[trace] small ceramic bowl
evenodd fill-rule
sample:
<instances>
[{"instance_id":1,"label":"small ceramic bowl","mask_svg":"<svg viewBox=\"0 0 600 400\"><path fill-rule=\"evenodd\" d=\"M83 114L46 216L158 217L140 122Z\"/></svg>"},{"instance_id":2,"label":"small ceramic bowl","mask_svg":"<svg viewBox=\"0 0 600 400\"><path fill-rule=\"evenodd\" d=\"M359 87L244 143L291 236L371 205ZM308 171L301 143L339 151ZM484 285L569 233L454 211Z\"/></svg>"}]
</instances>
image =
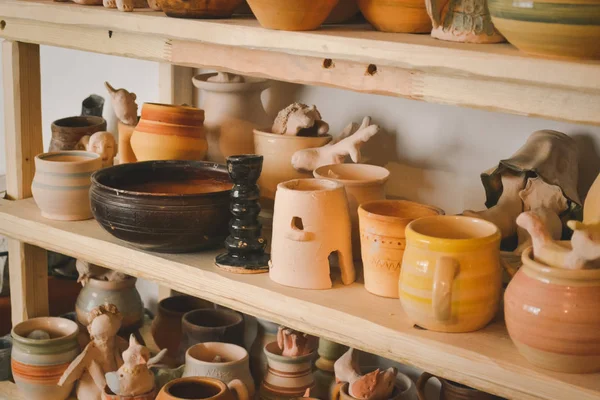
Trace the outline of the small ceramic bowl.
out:
<instances>
[{"instance_id":1,"label":"small ceramic bowl","mask_svg":"<svg viewBox=\"0 0 600 400\"><path fill-rule=\"evenodd\" d=\"M248 3L261 25L265 28L277 30L296 31L316 30L326 19L340 0L322 0L318 1L310 0L248 0Z\"/></svg>"},{"instance_id":2,"label":"small ceramic bowl","mask_svg":"<svg viewBox=\"0 0 600 400\"><path fill-rule=\"evenodd\" d=\"M179 18L230 18L234 12L243 2L243 0L216 0L211 1L203 0L158 0L158 3L167 16Z\"/></svg>"},{"instance_id":3,"label":"small ceramic bowl","mask_svg":"<svg viewBox=\"0 0 600 400\"><path fill-rule=\"evenodd\" d=\"M425 1L421 0L357 0L359 6L362 13L369 22L379 31L397 33L430 33L432 28L432 23L426 9Z\"/></svg>"}]
</instances>

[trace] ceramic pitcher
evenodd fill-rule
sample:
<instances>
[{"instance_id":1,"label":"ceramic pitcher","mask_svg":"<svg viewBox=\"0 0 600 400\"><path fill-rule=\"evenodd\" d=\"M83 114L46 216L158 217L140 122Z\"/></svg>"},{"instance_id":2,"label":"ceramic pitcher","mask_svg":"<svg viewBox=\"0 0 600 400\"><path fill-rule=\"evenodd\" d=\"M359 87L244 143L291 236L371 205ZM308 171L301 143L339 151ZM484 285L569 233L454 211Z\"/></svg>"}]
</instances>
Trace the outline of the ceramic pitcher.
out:
<instances>
[{"instance_id":1,"label":"ceramic pitcher","mask_svg":"<svg viewBox=\"0 0 600 400\"><path fill-rule=\"evenodd\" d=\"M420 326L426 329L445 332L467 332L482 329L496 314L500 302L502 273L501 273L499 248L501 236L499 229L493 224L481 219L462 216L431 216L412 221L406 228L406 236L407 244L402 263L399 284L399 293L402 306L408 317Z\"/></svg>"},{"instance_id":2,"label":"ceramic pitcher","mask_svg":"<svg viewBox=\"0 0 600 400\"><path fill-rule=\"evenodd\" d=\"M428 400L425 396L425 386L428 380L432 378L437 378L441 383L441 388L439 400L502 400L501 398L488 393L483 392L455 382L440 378L426 372L419 377L417 384L418 400Z\"/></svg>"},{"instance_id":3,"label":"ceramic pitcher","mask_svg":"<svg viewBox=\"0 0 600 400\"><path fill-rule=\"evenodd\" d=\"M199 400L203 399L220 400L251 400L243 383L238 380L234 380L227 384L217 379L205 377L187 377L173 380L165 385L160 391L156 400Z\"/></svg>"},{"instance_id":4,"label":"ceramic pitcher","mask_svg":"<svg viewBox=\"0 0 600 400\"><path fill-rule=\"evenodd\" d=\"M312 361L314 360L315 352L303 356L293 357L283 356L276 341L265 346L264 350L268 360L268 370L260 389L260 399L267 400L279 400L282 398L301 397L305 394L306 390L314 387L315 383L314 377L312 373Z\"/></svg>"}]
</instances>

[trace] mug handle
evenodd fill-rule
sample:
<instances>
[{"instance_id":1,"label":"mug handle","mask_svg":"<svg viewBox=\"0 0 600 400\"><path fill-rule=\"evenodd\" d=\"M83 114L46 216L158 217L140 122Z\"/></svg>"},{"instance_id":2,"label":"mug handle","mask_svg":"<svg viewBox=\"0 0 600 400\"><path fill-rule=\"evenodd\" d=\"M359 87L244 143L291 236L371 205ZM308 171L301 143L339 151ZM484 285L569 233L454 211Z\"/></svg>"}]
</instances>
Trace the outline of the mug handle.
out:
<instances>
[{"instance_id":1,"label":"mug handle","mask_svg":"<svg viewBox=\"0 0 600 400\"><path fill-rule=\"evenodd\" d=\"M416 383L418 400L427 400L425 396L425 386L428 381L430 378L434 377L433 375L427 372L423 372L421 376L419 378Z\"/></svg>"},{"instance_id":2,"label":"mug handle","mask_svg":"<svg viewBox=\"0 0 600 400\"><path fill-rule=\"evenodd\" d=\"M459 264L457 260L451 257L441 257L437 262L435 267L432 300L433 310L435 318L439 321L446 321L450 319L452 310L452 288L453 282L459 271Z\"/></svg>"},{"instance_id":3,"label":"mug handle","mask_svg":"<svg viewBox=\"0 0 600 400\"><path fill-rule=\"evenodd\" d=\"M341 389L344 383L342 382L338 383L335 383L332 387L330 395L330 400L339 400L341 396Z\"/></svg>"},{"instance_id":4,"label":"mug handle","mask_svg":"<svg viewBox=\"0 0 600 400\"><path fill-rule=\"evenodd\" d=\"M246 386L242 381L238 379L233 379L235 380L230 381L227 385L236 395L237 400L250 400L250 398L248 390Z\"/></svg>"}]
</instances>

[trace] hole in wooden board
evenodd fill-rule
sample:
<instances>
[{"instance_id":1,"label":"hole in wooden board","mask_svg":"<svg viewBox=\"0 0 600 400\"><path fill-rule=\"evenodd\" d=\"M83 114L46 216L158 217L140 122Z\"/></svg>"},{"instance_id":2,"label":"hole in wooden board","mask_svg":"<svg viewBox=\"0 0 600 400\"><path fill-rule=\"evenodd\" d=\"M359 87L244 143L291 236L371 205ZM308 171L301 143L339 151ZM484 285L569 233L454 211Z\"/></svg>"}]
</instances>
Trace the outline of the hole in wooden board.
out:
<instances>
[{"instance_id":1,"label":"hole in wooden board","mask_svg":"<svg viewBox=\"0 0 600 400\"><path fill-rule=\"evenodd\" d=\"M304 229L302 219L299 217L294 216L292 220L292 227L298 229L298 230L302 230Z\"/></svg>"},{"instance_id":2,"label":"hole in wooden board","mask_svg":"<svg viewBox=\"0 0 600 400\"><path fill-rule=\"evenodd\" d=\"M113 32L112 30L109 30L108 33L109 38L112 38Z\"/></svg>"},{"instance_id":3,"label":"hole in wooden board","mask_svg":"<svg viewBox=\"0 0 600 400\"><path fill-rule=\"evenodd\" d=\"M324 59L323 62L323 68L328 69L329 69L334 67L334 63L333 63L332 59Z\"/></svg>"},{"instance_id":4,"label":"hole in wooden board","mask_svg":"<svg viewBox=\"0 0 600 400\"><path fill-rule=\"evenodd\" d=\"M0 23L0 30L4 30L6 26L6 22L5 20L1 20Z\"/></svg>"},{"instance_id":5,"label":"hole in wooden board","mask_svg":"<svg viewBox=\"0 0 600 400\"><path fill-rule=\"evenodd\" d=\"M416 329L421 330L426 330L426 329L418 325L414 324L414 326L412 326Z\"/></svg>"},{"instance_id":6,"label":"hole in wooden board","mask_svg":"<svg viewBox=\"0 0 600 400\"><path fill-rule=\"evenodd\" d=\"M374 64L370 64L367 68L366 74L372 76L376 74L378 70L376 65Z\"/></svg>"}]
</instances>

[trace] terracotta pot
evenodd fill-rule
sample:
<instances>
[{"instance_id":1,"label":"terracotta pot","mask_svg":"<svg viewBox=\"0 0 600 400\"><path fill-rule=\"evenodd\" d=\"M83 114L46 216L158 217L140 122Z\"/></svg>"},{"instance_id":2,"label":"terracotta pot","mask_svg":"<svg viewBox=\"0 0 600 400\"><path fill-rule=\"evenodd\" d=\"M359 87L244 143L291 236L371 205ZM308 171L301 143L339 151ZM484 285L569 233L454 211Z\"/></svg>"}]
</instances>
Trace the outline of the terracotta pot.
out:
<instances>
[{"instance_id":1,"label":"terracotta pot","mask_svg":"<svg viewBox=\"0 0 600 400\"><path fill-rule=\"evenodd\" d=\"M438 379L441 383L440 400L501 400L501 398L469 387L455 382L440 378L426 372L419 377L417 384L418 400L428 400L425 396L425 386L428 380L432 378Z\"/></svg>"},{"instance_id":2,"label":"terracotta pot","mask_svg":"<svg viewBox=\"0 0 600 400\"><path fill-rule=\"evenodd\" d=\"M272 119L266 114L261 99L261 93L270 86L271 82L265 79L247 77L243 77L244 82L233 83L227 82L212 82L208 79L217 75L213 73L197 75L193 79L194 86L202 91L202 107L206 113L204 125L208 142L208 160L224 164L228 156L254 153L254 136L252 131L256 128L266 126L272 123Z\"/></svg>"},{"instance_id":3,"label":"terracotta pot","mask_svg":"<svg viewBox=\"0 0 600 400\"><path fill-rule=\"evenodd\" d=\"M520 353L534 365L551 370L572 373L583 373L600 372L600 321L597 311L600 306L600 270L568 270L549 267L533 260L531 247L522 254L523 264L506 289L504 300L505 319L508 332Z\"/></svg>"},{"instance_id":4,"label":"terracotta pot","mask_svg":"<svg viewBox=\"0 0 600 400\"><path fill-rule=\"evenodd\" d=\"M198 309L208 309L213 307L213 304L205 300L190 296L184 295L167 297L158 303L158 311L156 316L151 325L151 332L156 345L161 349L167 348L169 356L173 358L178 356L182 335L182 317L188 312Z\"/></svg>"},{"instance_id":5,"label":"terracotta pot","mask_svg":"<svg viewBox=\"0 0 600 400\"><path fill-rule=\"evenodd\" d=\"M138 329L143 324L144 306L140 295L135 286L137 279L133 277L129 277L123 281L103 281L94 279L90 279L87 284L83 287L76 301L75 308L78 322L83 326L87 326L91 310L106 303L113 304L117 307L123 318L120 334L124 334L131 333Z\"/></svg>"},{"instance_id":6,"label":"terracotta pot","mask_svg":"<svg viewBox=\"0 0 600 400\"><path fill-rule=\"evenodd\" d=\"M530 54L557 56L571 58L600 58L600 21L598 17L600 10L600 4L596 2L588 2L577 0L563 0L555 2L549 2L536 0L531 2L525 7L516 2L508 0L488 0L492 21L495 26L509 42L521 50Z\"/></svg>"},{"instance_id":7,"label":"terracotta pot","mask_svg":"<svg viewBox=\"0 0 600 400\"><path fill-rule=\"evenodd\" d=\"M360 11L356 0L339 0L338 4L335 6L324 23L327 24L337 24L346 22L356 16Z\"/></svg>"},{"instance_id":8,"label":"terracotta pot","mask_svg":"<svg viewBox=\"0 0 600 400\"><path fill-rule=\"evenodd\" d=\"M53 122L51 126L52 137L49 148L49 152L53 152L69 150L74 150L77 144L84 135L91 135L100 131L106 131L107 125L106 121L102 117L94 116L76 116L59 119Z\"/></svg>"},{"instance_id":9,"label":"terracotta pot","mask_svg":"<svg viewBox=\"0 0 600 400\"><path fill-rule=\"evenodd\" d=\"M41 154L35 157L36 172L32 184L32 193L35 201L41 211L43 217L56 220L83 220L92 218L92 214L89 201L89 190L91 182L91 174L102 167L102 160L98 154L81 151L60 151Z\"/></svg>"},{"instance_id":10,"label":"terracotta pot","mask_svg":"<svg viewBox=\"0 0 600 400\"><path fill-rule=\"evenodd\" d=\"M119 164L123 164L137 162L137 158L136 157L131 146L131 138L136 126L123 124L121 121L118 121L118 156Z\"/></svg>"},{"instance_id":11,"label":"terracotta pot","mask_svg":"<svg viewBox=\"0 0 600 400\"><path fill-rule=\"evenodd\" d=\"M256 318L257 324L257 331L255 341L254 341L250 350L250 364L252 375L256 384L260 385L267 370L268 366L267 359L264 348L267 344L277 340L278 324L261 319Z\"/></svg>"},{"instance_id":12,"label":"terracotta pot","mask_svg":"<svg viewBox=\"0 0 600 400\"><path fill-rule=\"evenodd\" d=\"M323 0L316 2L313 0L290 0L286 1L276 0L248 0L248 3L257 19L264 28L279 30L294 31L305 31L318 29L320 25L324 22L338 2L338 0Z\"/></svg>"},{"instance_id":13,"label":"terracotta pot","mask_svg":"<svg viewBox=\"0 0 600 400\"><path fill-rule=\"evenodd\" d=\"M123 396L114 394L108 387L105 387L102 396L102 400L155 400L157 396L157 390L155 389L145 394L133 396Z\"/></svg>"},{"instance_id":14,"label":"terracotta pot","mask_svg":"<svg viewBox=\"0 0 600 400\"><path fill-rule=\"evenodd\" d=\"M159 160L200 160L204 158L208 147L203 126L204 116L204 111L199 108L151 103L144 103L141 113L141 117L131 137L131 146L138 161Z\"/></svg>"},{"instance_id":15,"label":"terracotta pot","mask_svg":"<svg viewBox=\"0 0 600 400\"><path fill-rule=\"evenodd\" d=\"M377 166L364 164L339 164L319 167L313 173L315 178L330 179L342 183L345 189L348 202L350 215L352 226L352 235L353 255L355 260L360 260L361 256L361 251L358 208L360 204L371 201L385 199L385 184L390 175L389 171L385 168Z\"/></svg>"},{"instance_id":16,"label":"terracotta pot","mask_svg":"<svg viewBox=\"0 0 600 400\"><path fill-rule=\"evenodd\" d=\"M502 285L502 274L499 251L501 236L499 229L493 224L481 219L462 216L432 216L415 220L406 227L406 247L401 268L399 284L399 297L404 310L410 319L425 329L444 332L468 332L483 328L495 315L499 307Z\"/></svg>"},{"instance_id":17,"label":"terracotta pot","mask_svg":"<svg viewBox=\"0 0 600 400\"><path fill-rule=\"evenodd\" d=\"M337 255L343 283L349 284L355 281L355 271L352 258L351 227L346 195L342 184L330 180L320 179L298 179L279 184L275 204L273 228L273 237L269 275L272 280L283 285L307 289L328 289L332 287L330 272L329 256L333 253Z\"/></svg>"},{"instance_id":18,"label":"terracotta pot","mask_svg":"<svg viewBox=\"0 0 600 400\"><path fill-rule=\"evenodd\" d=\"M230 18L236 8L242 4L243 0L221 0L217 1L203 0L157 0L158 4L167 16L181 18Z\"/></svg>"},{"instance_id":19,"label":"terracotta pot","mask_svg":"<svg viewBox=\"0 0 600 400\"><path fill-rule=\"evenodd\" d=\"M414 384L410 378L404 374L398 373L394 388L391 395L388 400L414 400L415 397L414 392ZM348 393L348 382L336 384L332 389L330 399L333 400L358 400Z\"/></svg>"},{"instance_id":20,"label":"terracotta pot","mask_svg":"<svg viewBox=\"0 0 600 400\"><path fill-rule=\"evenodd\" d=\"M14 380L24 397L29 400L64 400L68 398L73 388L73 383L58 387L58 382L70 363L79 354L80 350L77 340L78 328L76 323L63 318L51 317L40 317L31 319L18 324L12 330L13 343L11 364ZM48 333L51 338L46 340L30 339L26 337L34 330L42 330Z\"/></svg>"},{"instance_id":21,"label":"terracotta pot","mask_svg":"<svg viewBox=\"0 0 600 400\"><path fill-rule=\"evenodd\" d=\"M432 28L432 23L427 13L424 0L357 0L360 10L368 21L378 30L386 32L405 33L430 33Z\"/></svg>"},{"instance_id":22,"label":"terracotta pot","mask_svg":"<svg viewBox=\"0 0 600 400\"><path fill-rule=\"evenodd\" d=\"M244 320L242 314L236 311L224 309L199 309L187 313L183 316L182 323L182 340L180 349L180 353L183 357L188 348L198 343L217 342L233 343L239 346L243 346L244 338Z\"/></svg>"},{"instance_id":23,"label":"terracotta pot","mask_svg":"<svg viewBox=\"0 0 600 400\"><path fill-rule=\"evenodd\" d=\"M398 298L398 284L406 241L405 230L407 225L414 220L423 217L443 214L444 212L437 208L405 200L379 200L360 204L358 211L360 222L361 241L365 286L369 292L383 297Z\"/></svg>"},{"instance_id":24,"label":"terracotta pot","mask_svg":"<svg viewBox=\"0 0 600 400\"><path fill-rule=\"evenodd\" d=\"M272 208L278 184L292 179L307 178L311 178L313 174L296 171L291 164L291 160L294 153L299 150L324 146L333 139L330 135L315 137L304 137L285 135L279 135L260 130L254 129L254 137L255 153L264 156L262 172L258 182L261 192L261 202L265 208Z\"/></svg>"},{"instance_id":25,"label":"terracotta pot","mask_svg":"<svg viewBox=\"0 0 600 400\"><path fill-rule=\"evenodd\" d=\"M226 384L236 379L240 380L245 386L250 397L253 397L255 393L255 385L250 370L248 353L243 347L228 343L210 342L193 345L187 351L185 357L185 365L183 377L195 376L208 377L221 380ZM219 361L213 361L218 355L222 359Z\"/></svg>"},{"instance_id":26,"label":"terracotta pot","mask_svg":"<svg viewBox=\"0 0 600 400\"><path fill-rule=\"evenodd\" d=\"M279 400L282 398L301 398L307 390L314 387L315 383L314 377L312 373L312 362L315 357L315 352L311 352L310 354L296 357L282 356L276 340L266 345L264 349L268 362L268 370L260 389L260 398L264 400Z\"/></svg>"}]
</instances>

